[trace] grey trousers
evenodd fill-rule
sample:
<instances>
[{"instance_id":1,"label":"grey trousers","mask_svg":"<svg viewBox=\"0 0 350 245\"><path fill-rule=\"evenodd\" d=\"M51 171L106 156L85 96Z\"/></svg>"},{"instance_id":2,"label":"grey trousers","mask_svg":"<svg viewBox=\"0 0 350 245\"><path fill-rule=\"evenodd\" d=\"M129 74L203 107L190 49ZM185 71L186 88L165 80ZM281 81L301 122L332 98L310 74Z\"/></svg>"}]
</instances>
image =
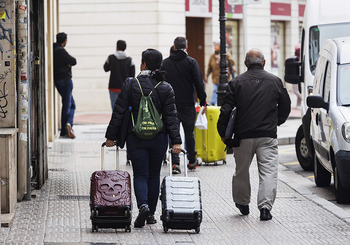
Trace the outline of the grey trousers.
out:
<instances>
[{"instance_id":1,"label":"grey trousers","mask_svg":"<svg viewBox=\"0 0 350 245\"><path fill-rule=\"evenodd\" d=\"M258 138L244 139L240 141L240 146L233 149L236 166L236 170L232 180L232 194L234 202L243 205L247 205L250 203L251 191L250 178L249 169L254 155L256 154L259 176L259 184L257 202L259 210L263 208L271 209L276 197L277 187L278 161L278 143L277 139L264 137L265 138Z\"/></svg>"}]
</instances>

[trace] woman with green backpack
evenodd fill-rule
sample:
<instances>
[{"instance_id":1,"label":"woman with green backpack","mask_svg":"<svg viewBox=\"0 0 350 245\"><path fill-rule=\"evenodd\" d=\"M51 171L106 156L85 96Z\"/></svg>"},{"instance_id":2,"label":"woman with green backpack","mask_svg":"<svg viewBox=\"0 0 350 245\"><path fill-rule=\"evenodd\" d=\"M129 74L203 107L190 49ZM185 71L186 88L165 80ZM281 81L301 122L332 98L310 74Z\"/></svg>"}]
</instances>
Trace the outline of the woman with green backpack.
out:
<instances>
[{"instance_id":1,"label":"woman with green backpack","mask_svg":"<svg viewBox=\"0 0 350 245\"><path fill-rule=\"evenodd\" d=\"M156 223L154 216L159 196L160 182L160 174L162 162L166 153L169 137L173 145L173 153L180 153L181 149L181 139L179 129L179 123L175 103L175 94L170 84L164 81L163 73L159 70L163 58L161 53L154 49L148 49L142 52L141 71L137 78L128 78L123 85L114 108L111 120L106 132L106 146L110 147L115 145L114 141L118 138L118 133L122 130L127 130L126 143L127 149L133 168L134 190L139 210L139 214L134 223L134 227L143 227L146 220L148 225ZM121 129L124 116L128 114L131 106L131 119L127 128Z\"/></svg>"}]
</instances>

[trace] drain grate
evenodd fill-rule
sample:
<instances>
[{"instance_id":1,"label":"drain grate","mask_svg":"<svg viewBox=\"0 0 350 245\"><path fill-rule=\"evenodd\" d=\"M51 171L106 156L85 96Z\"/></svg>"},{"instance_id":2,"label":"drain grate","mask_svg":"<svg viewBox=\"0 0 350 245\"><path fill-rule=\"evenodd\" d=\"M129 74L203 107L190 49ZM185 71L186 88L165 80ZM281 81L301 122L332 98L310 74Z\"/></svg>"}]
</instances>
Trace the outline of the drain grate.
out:
<instances>
[{"instance_id":1,"label":"drain grate","mask_svg":"<svg viewBox=\"0 0 350 245\"><path fill-rule=\"evenodd\" d=\"M63 200L89 200L90 198L90 196L76 195L57 195L58 199Z\"/></svg>"},{"instance_id":2,"label":"drain grate","mask_svg":"<svg viewBox=\"0 0 350 245\"><path fill-rule=\"evenodd\" d=\"M49 169L48 170L48 171L59 172L65 172L68 170L64 168L51 168Z\"/></svg>"}]
</instances>

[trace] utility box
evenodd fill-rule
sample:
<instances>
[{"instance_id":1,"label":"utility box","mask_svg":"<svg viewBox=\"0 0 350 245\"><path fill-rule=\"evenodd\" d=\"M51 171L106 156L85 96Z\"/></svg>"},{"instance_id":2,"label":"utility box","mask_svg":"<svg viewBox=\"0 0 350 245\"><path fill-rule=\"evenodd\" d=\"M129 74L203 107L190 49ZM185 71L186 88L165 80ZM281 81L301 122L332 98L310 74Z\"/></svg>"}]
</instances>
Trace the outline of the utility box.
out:
<instances>
[{"instance_id":1,"label":"utility box","mask_svg":"<svg viewBox=\"0 0 350 245\"><path fill-rule=\"evenodd\" d=\"M15 206L17 202L17 153L16 155L17 147L17 133L18 129L10 128L0 128L0 152L1 150L0 159L1 197L1 223L7 226L11 223L14 217Z\"/></svg>"}]
</instances>

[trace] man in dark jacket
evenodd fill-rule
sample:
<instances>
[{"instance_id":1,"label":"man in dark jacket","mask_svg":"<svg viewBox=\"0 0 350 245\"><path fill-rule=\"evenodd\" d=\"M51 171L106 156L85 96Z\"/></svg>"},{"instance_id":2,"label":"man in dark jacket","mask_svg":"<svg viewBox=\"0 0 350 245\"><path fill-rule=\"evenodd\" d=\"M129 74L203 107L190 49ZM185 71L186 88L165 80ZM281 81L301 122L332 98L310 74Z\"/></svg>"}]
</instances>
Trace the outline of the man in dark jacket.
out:
<instances>
[{"instance_id":1,"label":"man in dark jacket","mask_svg":"<svg viewBox=\"0 0 350 245\"><path fill-rule=\"evenodd\" d=\"M234 127L234 154L236 165L236 170L232 180L232 189L233 199L237 207L243 215L249 214L249 205L251 192L249 174L249 168L255 153L257 161L259 172L258 206L261 220L270 220L272 217L270 211L276 197L277 188L278 156L277 127L285 122L291 110L291 102L289 96L280 79L264 70L265 61L264 56L260 50L256 49L252 49L246 55L245 64L249 70L238 76L229 82L226 95L221 108L221 113L217 125L219 133L225 143L228 143L225 137L225 130L231 110L235 107L237 108L237 115Z\"/></svg>"},{"instance_id":2,"label":"man in dark jacket","mask_svg":"<svg viewBox=\"0 0 350 245\"><path fill-rule=\"evenodd\" d=\"M197 61L193 58L187 55L187 40L183 37L177 37L174 41L174 52L170 54L170 56L163 61L162 68L167 72L166 79L173 87L175 94L175 101L179 119L183 126L185 137L185 144L188 155L189 164L188 165L189 169L195 169L197 166L197 160L195 146L194 130L196 115L195 106L195 90L200 101L201 106L206 106L206 96L203 78ZM173 173L176 174L180 173L179 162L180 162L178 154L172 154Z\"/></svg>"},{"instance_id":3,"label":"man in dark jacket","mask_svg":"<svg viewBox=\"0 0 350 245\"><path fill-rule=\"evenodd\" d=\"M116 53L109 55L103 67L104 67L105 72L111 71L110 76L109 83L108 87L110 96L112 110L120 92L122 86L124 82L127 77L135 77L135 65L132 59L125 51L127 46L125 40L118 40L116 46Z\"/></svg>"},{"instance_id":4,"label":"man in dark jacket","mask_svg":"<svg viewBox=\"0 0 350 245\"><path fill-rule=\"evenodd\" d=\"M56 35L56 43L54 43L53 63L54 65L54 82L57 89L62 98L61 124L61 130L60 137L68 137L74 139L75 135L72 128L73 126L73 120L76 107L72 94L73 87L71 66L76 65L76 59L70 55L68 53L65 49L67 42L67 34L62 32Z\"/></svg>"}]
</instances>

